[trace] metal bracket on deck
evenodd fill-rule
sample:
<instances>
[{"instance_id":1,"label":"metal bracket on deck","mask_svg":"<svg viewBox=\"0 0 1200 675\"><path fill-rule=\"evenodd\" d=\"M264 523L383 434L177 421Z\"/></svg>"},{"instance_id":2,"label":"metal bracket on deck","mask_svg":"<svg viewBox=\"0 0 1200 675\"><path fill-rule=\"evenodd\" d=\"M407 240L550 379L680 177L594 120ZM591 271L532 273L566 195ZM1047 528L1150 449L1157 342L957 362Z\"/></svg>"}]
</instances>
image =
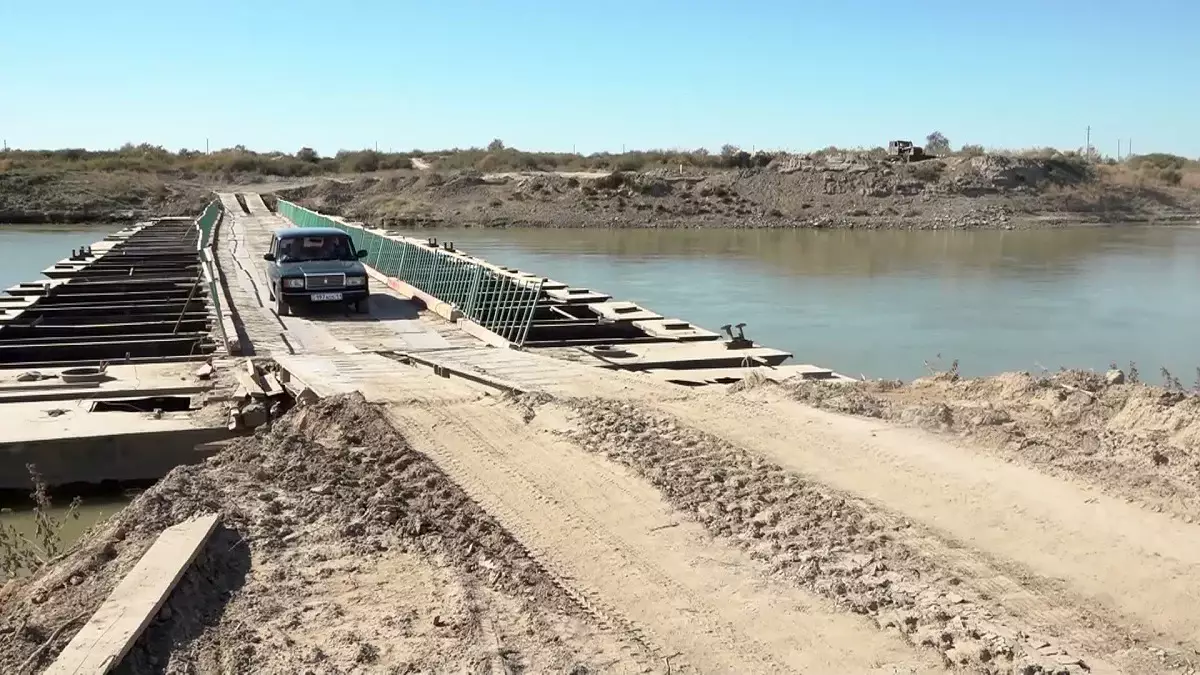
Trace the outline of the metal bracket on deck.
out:
<instances>
[{"instance_id":1,"label":"metal bracket on deck","mask_svg":"<svg viewBox=\"0 0 1200 675\"><path fill-rule=\"evenodd\" d=\"M748 349L754 346L753 342L745 337L744 332L745 323L739 323L735 325L725 324L720 329L729 336L729 341L725 342L726 349ZM735 336L732 332L735 327L739 333Z\"/></svg>"}]
</instances>

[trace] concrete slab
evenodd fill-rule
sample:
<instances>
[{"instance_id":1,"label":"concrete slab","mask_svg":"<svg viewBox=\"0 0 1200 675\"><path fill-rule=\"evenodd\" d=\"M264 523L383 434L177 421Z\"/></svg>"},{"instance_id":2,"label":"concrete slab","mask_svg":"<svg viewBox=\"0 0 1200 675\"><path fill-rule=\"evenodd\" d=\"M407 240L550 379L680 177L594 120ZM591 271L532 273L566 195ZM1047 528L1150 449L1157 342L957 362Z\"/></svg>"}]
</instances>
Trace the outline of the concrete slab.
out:
<instances>
[{"instance_id":1,"label":"concrete slab","mask_svg":"<svg viewBox=\"0 0 1200 675\"><path fill-rule=\"evenodd\" d=\"M543 285L543 290L546 296L550 298L564 303L581 304L586 304L603 302L611 300L611 296L600 292L595 292L585 288L570 287L564 288L552 288L548 289Z\"/></svg>"},{"instance_id":2,"label":"concrete slab","mask_svg":"<svg viewBox=\"0 0 1200 675\"><path fill-rule=\"evenodd\" d=\"M635 370L659 368L677 369L738 367L755 363L762 365L778 365L792 356L789 352L757 345L751 348L734 350L726 348L727 341L702 342L634 344L620 345L612 352L587 346L581 350L595 357L604 367Z\"/></svg>"},{"instance_id":3,"label":"concrete slab","mask_svg":"<svg viewBox=\"0 0 1200 675\"><path fill-rule=\"evenodd\" d=\"M680 319L633 320L633 325L652 337L682 342L689 341L721 340L721 335L717 333L694 325Z\"/></svg>"},{"instance_id":4,"label":"concrete slab","mask_svg":"<svg viewBox=\"0 0 1200 675\"><path fill-rule=\"evenodd\" d=\"M771 367L737 368L707 368L686 370L652 369L645 371L648 375L674 383L701 385L710 384L726 384L740 381L749 376L757 376L773 382L781 382L795 377L824 380L842 378L831 370L807 364L789 364Z\"/></svg>"},{"instance_id":5,"label":"concrete slab","mask_svg":"<svg viewBox=\"0 0 1200 675\"><path fill-rule=\"evenodd\" d=\"M592 303L587 305L588 309L598 315L603 319L616 322L625 322L655 320L664 319L661 315L628 301L612 301L608 302Z\"/></svg>"},{"instance_id":6,"label":"concrete slab","mask_svg":"<svg viewBox=\"0 0 1200 675\"><path fill-rule=\"evenodd\" d=\"M191 414L182 412L164 413L161 418L156 418L153 413L128 412L98 413L89 412L95 400L72 400L68 401L34 401L6 403L0 407L0 450L9 444L36 441L135 434L149 432L192 430L204 426L197 423Z\"/></svg>"},{"instance_id":7,"label":"concrete slab","mask_svg":"<svg viewBox=\"0 0 1200 675\"><path fill-rule=\"evenodd\" d=\"M80 482L96 483L107 480L123 481L158 479L178 465L198 462L214 453L214 449L204 450L203 446L232 437L223 419L206 423L189 413L165 413L158 419L151 413L115 412L89 412L93 401L7 403L0 407L0 489L21 489L29 487L28 464L33 464L50 485Z\"/></svg>"}]
</instances>

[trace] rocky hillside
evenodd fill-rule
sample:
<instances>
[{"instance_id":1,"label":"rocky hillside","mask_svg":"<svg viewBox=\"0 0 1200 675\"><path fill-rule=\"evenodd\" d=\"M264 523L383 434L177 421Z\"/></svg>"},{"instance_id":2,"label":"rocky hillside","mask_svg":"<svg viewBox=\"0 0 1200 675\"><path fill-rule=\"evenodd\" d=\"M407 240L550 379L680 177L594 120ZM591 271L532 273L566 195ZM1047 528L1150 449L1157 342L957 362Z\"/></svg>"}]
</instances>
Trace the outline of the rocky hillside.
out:
<instances>
[{"instance_id":1,"label":"rocky hillside","mask_svg":"<svg viewBox=\"0 0 1200 675\"><path fill-rule=\"evenodd\" d=\"M581 227L823 227L868 228L1025 227L1081 222L1109 222L1186 219L1200 212L1200 199L1190 189L1119 184L1101 168L1072 158L1040 159L993 155L936 159L906 164L851 154L781 156L764 166L736 170L696 172L664 170L618 173L517 172L507 173L404 171L381 177L324 181L278 194L315 209L379 224Z\"/></svg>"}]
</instances>

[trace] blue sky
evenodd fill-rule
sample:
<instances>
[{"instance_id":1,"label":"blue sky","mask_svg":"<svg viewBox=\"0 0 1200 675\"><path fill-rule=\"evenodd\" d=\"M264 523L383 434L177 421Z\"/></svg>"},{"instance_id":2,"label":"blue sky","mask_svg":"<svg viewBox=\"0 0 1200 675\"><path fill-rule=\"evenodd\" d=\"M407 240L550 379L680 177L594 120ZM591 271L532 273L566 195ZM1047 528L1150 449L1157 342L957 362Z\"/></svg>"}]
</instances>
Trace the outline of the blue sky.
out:
<instances>
[{"instance_id":1,"label":"blue sky","mask_svg":"<svg viewBox=\"0 0 1200 675\"><path fill-rule=\"evenodd\" d=\"M1199 157L1200 3L1195 0L1010 0L999 2L936 0L751 1L687 0L596 1L536 0L320 1L0 0L0 135L11 147L115 147L127 141L160 144L172 149L233 146L294 151L305 144L325 153L376 145L382 150L483 145L495 137L525 149L596 151L641 147L737 146L794 149L881 145L891 138L919 139L937 128L955 144L978 143L988 147L1083 146L1086 126L1100 151L1115 154L1118 140L1132 137L1136 152L1165 151Z\"/></svg>"}]
</instances>

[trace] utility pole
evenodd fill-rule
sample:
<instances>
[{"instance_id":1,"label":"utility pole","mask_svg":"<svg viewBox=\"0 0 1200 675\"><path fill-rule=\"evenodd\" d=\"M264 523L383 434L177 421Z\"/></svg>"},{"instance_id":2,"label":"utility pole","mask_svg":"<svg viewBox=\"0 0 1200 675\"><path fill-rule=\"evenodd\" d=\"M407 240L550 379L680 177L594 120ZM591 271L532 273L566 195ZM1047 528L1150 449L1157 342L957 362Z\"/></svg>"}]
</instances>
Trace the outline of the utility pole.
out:
<instances>
[{"instance_id":1,"label":"utility pole","mask_svg":"<svg viewBox=\"0 0 1200 675\"><path fill-rule=\"evenodd\" d=\"M206 136L205 143L205 153L206 155L210 153L209 146L209 140Z\"/></svg>"},{"instance_id":2,"label":"utility pole","mask_svg":"<svg viewBox=\"0 0 1200 675\"><path fill-rule=\"evenodd\" d=\"M1090 124L1086 129L1085 154L1086 157L1090 158L1092 153L1091 154L1090 135Z\"/></svg>"}]
</instances>

